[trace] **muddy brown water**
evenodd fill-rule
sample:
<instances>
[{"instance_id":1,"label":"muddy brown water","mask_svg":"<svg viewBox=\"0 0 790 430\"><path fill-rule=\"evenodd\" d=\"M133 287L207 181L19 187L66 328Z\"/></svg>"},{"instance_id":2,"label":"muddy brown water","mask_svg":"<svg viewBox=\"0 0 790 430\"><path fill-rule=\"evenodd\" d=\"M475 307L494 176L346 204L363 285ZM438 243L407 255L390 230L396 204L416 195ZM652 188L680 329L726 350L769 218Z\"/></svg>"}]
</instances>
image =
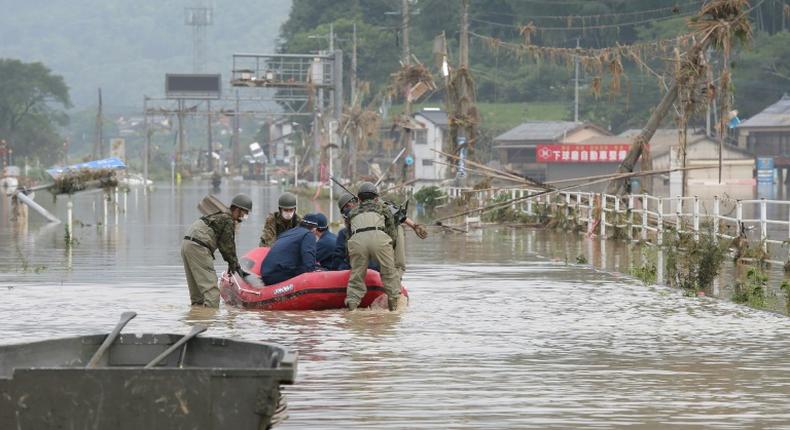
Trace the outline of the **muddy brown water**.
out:
<instances>
[{"instance_id":1,"label":"muddy brown water","mask_svg":"<svg viewBox=\"0 0 790 430\"><path fill-rule=\"evenodd\" d=\"M133 310L140 314L126 327L129 332L186 332L190 323L208 323L210 335L280 343L300 352L298 383L287 388L291 417L281 428L668 428L790 428L790 356L790 326L786 317L711 298L691 298L664 287L647 287L629 277L566 262L556 256L559 248L572 257L599 244L542 231L491 228L465 235L434 233L424 242L409 233L406 284L411 294L410 307L400 315L383 312L268 312L240 310L223 305L218 312L190 309L178 249L184 228L195 218L197 200L207 192L204 186L186 186L177 191L162 188L147 196L133 190L127 197L126 212L119 212L117 225L111 204L107 225L96 226L103 219L101 193L75 196L75 218L88 225L74 229L79 243L68 251L63 238L63 225L44 227L33 213L26 232L15 232L7 222L7 203L3 203L0 224L0 338L2 344L109 331L122 311ZM239 232L240 252L255 246L264 209L271 210L279 190L245 185L224 188L220 197L226 200L238 190L252 194L256 212ZM36 199L64 217L66 198L53 203L44 192ZM614 265L627 257L615 248L597 256ZM217 271L226 268L217 260Z\"/></svg>"}]
</instances>

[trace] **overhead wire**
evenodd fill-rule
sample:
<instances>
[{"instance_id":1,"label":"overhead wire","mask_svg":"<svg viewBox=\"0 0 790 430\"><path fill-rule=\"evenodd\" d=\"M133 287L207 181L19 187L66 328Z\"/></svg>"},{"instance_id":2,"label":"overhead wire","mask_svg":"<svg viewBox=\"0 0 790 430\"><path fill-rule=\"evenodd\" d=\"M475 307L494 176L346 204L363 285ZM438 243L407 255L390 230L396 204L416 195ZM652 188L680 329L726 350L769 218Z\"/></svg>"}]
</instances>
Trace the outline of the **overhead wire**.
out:
<instances>
[{"instance_id":1,"label":"overhead wire","mask_svg":"<svg viewBox=\"0 0 790 430\"><path fill-rule=\"evenodd\" d=\"M549 27L535 26L536 31L568 31L591 30L613 28L626 27L661 21L665 21L678 18L688 17L696 14L696 12L688 12L683 14L675 14L665 17L653 18L636 21L632 21L619 23L583 26ZM507 28L514 28L519 29L525 27L522 25L506 24L474 18L469 18L470 21Z\"/></svg>"},{"instance_id":2,"label":"overhead wire","mask_svg":"<svg viewBox=\"0 0 790 430\"><path fill-rule=\"evenodd\" d=\"M625 12L606 13L585 15L530 15L530 19L536 19L534 20L545 19L570 20L592 20L613 17L619 17L648 14L666 11L675 11L684 7L693 5L697 6L705 2L703 0L692 0L687 3L660 8ZM495 15L512 17L514 13L508 13L492 11L484 11L483 14L488 15Z\"/></svg>"}]
</instances>

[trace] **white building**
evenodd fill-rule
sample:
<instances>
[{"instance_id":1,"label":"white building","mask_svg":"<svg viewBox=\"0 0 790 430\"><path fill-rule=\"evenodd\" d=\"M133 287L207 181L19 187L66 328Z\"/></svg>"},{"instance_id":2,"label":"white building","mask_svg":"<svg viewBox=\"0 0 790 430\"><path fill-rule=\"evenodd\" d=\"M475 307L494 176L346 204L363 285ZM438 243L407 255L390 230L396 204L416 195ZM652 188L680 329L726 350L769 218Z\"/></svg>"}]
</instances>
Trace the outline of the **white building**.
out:
<instances>
[{"instance_id":1,"label":"white building","mask_svg":"<svg viewBox=\"0 0 790 430\"><path fill-rule=\"evenodd\" d=\"M428 185L436 185L446 179L446 165L436 162L444 162L442 156L435 151L442 151L445 138L449 125L447 113L438 108L423 108L422 110L414 114L414 120L420 128L414 129L412 134L415 159L415 177L417 181L417 187Z\"/></svg>"},{"instance_id":2,"label":"white building","mask_svg":"<svg viewBox=\"0 0 790 430\"><path fill-rule=\"evenodd\" d=\"M696 133L690 128L687 132L687 166L691 167L704 166L715 166L716 168L693 170L688 171L687 180L689 184L718 185L719 142L703 133ZM743 149L725 142L721 147L722 151L722 183L732 185L754 185L753 171L755 166L754 156ZM657 129L650 141L649 146L653 161L653 170L660 170L672 168L678 161L674 159L677 155L679 144L679 133L677 129L671 128ZM619 136L624 138L631 139L641 132L640 128L623 131ZM676 176L680 177L681 173L677 171Z\"/></svg>"},{"instance_id":3,"label":"white building","mask_svg":"<svg viewBox=\"0 0 790 430\"><path fill-rule=\"evenodd\" d=\"M267 151L270 163L278 165L286 165L290 164L290 160L293 155L292 135L294 131L293 123L286 118L282 118L268 124L269 132L269 138Z\"/></svg>"}]
</instances>

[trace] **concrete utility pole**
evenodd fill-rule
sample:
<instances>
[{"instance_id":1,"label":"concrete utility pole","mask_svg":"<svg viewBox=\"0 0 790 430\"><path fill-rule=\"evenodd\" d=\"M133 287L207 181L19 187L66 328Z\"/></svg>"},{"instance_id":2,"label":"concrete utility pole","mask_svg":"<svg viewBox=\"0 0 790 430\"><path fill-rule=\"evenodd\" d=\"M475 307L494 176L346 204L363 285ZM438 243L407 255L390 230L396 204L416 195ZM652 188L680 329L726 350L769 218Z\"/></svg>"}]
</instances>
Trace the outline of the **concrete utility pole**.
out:
<instances>
[{"instance_id":1,"label":"concrete utility pole","mask_svg":"<svg viewBox=\"0 0 790 430\"><path fill-rule=\"evenodd\" d=\"M103 123L102 102L102 98L101 87L98 90L98 105L96 118L95 131L96 134L94 147L92 152L92 156L94 159L99 158L104 158L103 133Z\"/></svg>"},{"instance_id":2,"label":"concrete utility pole","mask_svg":"<svg viewBox=\"0 0 790 430\"><path fill-rule=\"evenodd\" d=\"M178 126L178 136L177 134L178 141L176 154L175 159L175 165L176 169L180 172L182 159L185 143L185 131L183 122L184 122L184 99L178 99L178 110L177 114Z\"/></svg>"},{"instance_id":3,"label":"concrete utility pole","mask_svg":"<svg viewBox=\"0 0 790 430\"><path fill-rule=\"evenodd\" d=\"M357 46L356 23L353 23L352 48L352 51L350 77L350 83L351 87L350 91L351 109L358 103L357 98ZM356 178L356 173L358 136L356 131L353 131L349 144L349 168L348 173L352 182L354 182ZM359 105L362 105L360 100Z\"/></svg>"},{"instance_id":4,"label":"concrete utility pole","mask_svg":"<svg viewBox=\"0 0 790 430\"><path fill-rule=\"evenodd\" d=\"M236 94L235 107L233 121L233 135L232 161L231 172L235 173L237 168L239 164L240 152L240 107L239 92L240 91L236 90Z\"/></svg>"},{"instance_id":5,"label":"concrete utility pole","mask_svg":"<svg viewBox=\"0 0 790 430\"><path fill-rule=\"evenodd\" d=\"M579 72L580 66L579 57L577 54L575 57L575 68L574 91L574 122L579 122ZM576 40L576 45L577 51L580 47L580 40L578 37Z\"/></svg>"},{"instance_id":6,"label":"concrete utility pole","mask_svg":"<svg viewBox=\"0 0 790 430\"><path fill-rule=\"evenodd\" d=\"M462 68L468 69L469 65L469 52L468 45L469 41L468 30L468 12L469 0L462 0L461 32L459 44L460 66ZM467 90L465 85L463 86L464 96Z\"/></svg>"},{"instance_id":7,"label":"concrete utility pole","mask_svg":"<svg viewBox=\"0 0 790 430\"><path fill-rule=\"evenodd\" d=\"M408 67L411 63L410 59L409 32L410 23L409 0L402 0L402 6L401 10L402 18L402 61L404 65ZM402 132L404 148L407 148L406 153L414 161L414 153L410 128L403 128ZM403 89L404 99L404 113L406 120L410 122L412 113L411 104L409 97L409 89L408 85ZM404 173L403 182L414 179L415 165L405 167Z\"/></svg>"},{"instance_id":8,"label":"concrete utility pole","mask_svg":"<svg viewBox=\"0 0 790 430\"><path fill-rule=\"evenodd\" d=\"M458 165L457 179L462 187L465 183L465 160L469 155L469 148L474 144L473 140L476 138L476 134L467 127L460 127L457 129L461 132L456 137L457 141L452 143L459 146L458 154L460 158ZM460 59L459 70L469 73L469 45L468 16L469 0L462 0L461 28L459 44L459 53ZM468 85L468 80L461 78L459 81L459 100L458 113L463 118L469 118L472 104L472 90ZM460 146L461 138L463 138L464 146Z\"/></svg>"},{"instance_id":9,"label":"concrete utility pole","mask_svg":"<svg viewBox=\"0 0 790 430\"><path fill-rule=\"evenodd\" d=\"M147 102L148 104L148 97L144 96L143 108L144 116L144 131L145 135L143 168L144 184L144 190L147 190L148 185L147 185L149 173L149 160L150 142L151 134L149 130L148 113Z\"/></svg>"},{"instance_id":10,"label":"concrete utility pole","mask_svg":"<svg viewBox=\"0 0 790 430\"><path fill-rule=\"evenodd\" d=\"M208 140L207 169L209 171L213 171L213 146L212 139L213 141L212 124L212 117L211 102L209 99L207 102L207 142Z\"/></svg>"}]
</instances>

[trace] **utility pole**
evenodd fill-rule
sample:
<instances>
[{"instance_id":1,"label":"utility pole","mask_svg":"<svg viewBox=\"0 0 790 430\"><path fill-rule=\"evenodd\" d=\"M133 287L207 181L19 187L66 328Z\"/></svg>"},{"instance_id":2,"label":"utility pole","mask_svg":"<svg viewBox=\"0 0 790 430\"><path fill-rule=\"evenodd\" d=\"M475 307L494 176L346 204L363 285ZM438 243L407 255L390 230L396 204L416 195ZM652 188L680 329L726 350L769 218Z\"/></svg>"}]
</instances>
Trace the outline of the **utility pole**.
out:
<instances>
[{"instance_id":1,"label":"utility pole","mask_svg":"<svg viewBox=\"0 0 790 430\"><path fill-rule=\"evenodd\" d=\"M357 45L356 22L353 23L352 46L352 51L350 77L350 81L351 87L350 91L351 109L353 110L357 103ZM352 131L349 147L349 169L348 173L353 184L356 178L356 174L358 135L357 131ZM361 101L359 101L360 108L362 106Z\"/></svg>"},{"instance_id":2,"label":"utility pole","mask_svg":"<svg viewBox=\"0 0 790 430\"><path fill-rule=\"evenodd\" d=\"M469 147L475 143L473 141L476 137L471 125L457 128L462 132L456 134L456 142L452 142L458 147L458 154L460 158L458 162L458 167L456 178L459 184L463 186L465 182L465 160L469 153ZM468 14L469 0L462 0L461 28L459 44L459 53L460 59L459 72L469 74L469 45ZM462 118L470 118L470 109L472 102L472 89L468 87L467 80L462 77L460 81L458 98L459 102L456 108L460 112L455 112Z\"/></svg>"},{"instance_id":3,"label":"utility pole","mask_svg":"<svg viewBox=\"0 0 790 430\"><path fill-rule=\"evenodd\" d=\"M239 93L237 89L236 94L235 107L233 121L233 134L232 161L231 172L235 173L237 168L239 164L240 144L240 104Z\"/></svg>"},{"instance_id":4,"label":"utility pole","mask_svg":"<svg viewBox=\"0 0 790 430\"><path fill-rule=\"evenodd\" d=\"M184 121L184 99L178 99L178 110L177 114L178 126L178 141L176 154L175 159L176 170L181 171L181 165L184 147L185 136L184 135L185 132L183 123Z\"/></svg>"},{"instance_id":5,"label":"utility pole","mask_svg":"<svg viewBox=\"0 0 790 430\"><path fill-rule=\"evenodd\" d=\"M102 102L102 98L101 87L98 90L98 105L96 118L95 131L95 142L94 147L92 152L92 156L94 159L99 158L104 158L103 133L103 123Z\"/></svg>"},{"instance_id":6,"label":"utility pole","mask_svg":"<svg viewBox=\"0 0 790 430\"><path fill-rule=\"evenodd\" d=\"M334 52L334 24L330 22L329 46L329 48L330 52Z\"/></svg>"},{"instance_id":7,"label":"utility pole","mask_svg":"<svg viewBox=\"0 0 790 430\"><path fill-rule=\"evenodd\" d=\"M574 91L574 122L579 122L579 77L580 63L578 53L575 56L575 68ZM580 46L580 40L577 36L576 43L577 53Z\"/></svg>"},{"instance_id":8,"label":"utility pole","mask_svg":"<svg viewBox=\"0 0 790 430\"><path fill-rule=\"evenodd\" d=\"M410 23L409 0L402 0L402 6L401 10L402 18L402 61L405 67L409 67L411 63L410 59L409 32ZM414 154L412 142L411 132L410 128L404 127L402 131L404 147L407 148L406 153L414 161ZM409 125L412 114L411 103L409 96L409 89L408 85L403 89L404 101L404 114ZM415 166L406 166L404 171L403 182L407 181L414 178Z\"/></svg>"},{"instance_id":9,"label":"utility pole","mask_svg":"<svg viewBox=\"0 0 790 430\"><path fill-rule=\"evenodd\" d=\"M208 145L207 164L207 168L208 172L213 171L213 146L212 139L213 141L212 124L212 117L211 102L209 99L207 102L207 136Z\"/></svg>"},{"instance_id":10,"label":"utility pole","mask_svg":"<svg viewBox=\"0 0 790 430\"><path fill-rule=\"evenodd\" d=\"M149 158L150 142L151 134L149 130L148 113L147 105L148 97L144 96L143 108L144 114L144 131L145 135L143 168L144 184L144 190L147 190L148 185L147 185L149 173L148 169L149 165Z\"/></svg>"}]
</instances>

